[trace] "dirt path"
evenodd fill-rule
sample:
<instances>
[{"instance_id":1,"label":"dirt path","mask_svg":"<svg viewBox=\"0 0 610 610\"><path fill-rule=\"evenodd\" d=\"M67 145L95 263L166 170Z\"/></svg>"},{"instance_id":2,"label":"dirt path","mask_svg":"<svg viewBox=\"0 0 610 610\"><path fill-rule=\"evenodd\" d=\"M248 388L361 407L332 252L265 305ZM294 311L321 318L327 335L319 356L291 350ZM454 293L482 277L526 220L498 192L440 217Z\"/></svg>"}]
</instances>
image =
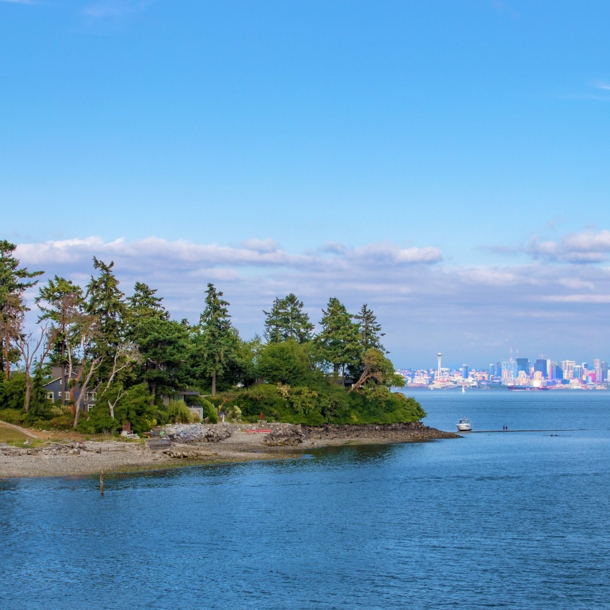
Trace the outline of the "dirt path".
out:
<instances>
[{"instance_id":1,"label":"dirt path","mask_svg":"<svg viewBox=\"0 0 610 610\"><path fill-rule=\"evenodd\" d=\"M0 420L0 425L11 428L18 431L26 436L37 440L41 440L43 438L34 434L29 430L19 426Z\"/></svg>"}]
</instances>

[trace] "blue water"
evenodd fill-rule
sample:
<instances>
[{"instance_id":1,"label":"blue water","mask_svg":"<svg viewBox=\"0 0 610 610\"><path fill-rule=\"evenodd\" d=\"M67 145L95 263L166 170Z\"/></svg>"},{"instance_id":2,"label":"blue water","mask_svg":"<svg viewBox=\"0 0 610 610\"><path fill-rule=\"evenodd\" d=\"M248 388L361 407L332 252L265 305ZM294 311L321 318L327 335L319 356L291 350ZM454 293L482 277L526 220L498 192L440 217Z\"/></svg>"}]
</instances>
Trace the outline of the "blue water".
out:
<instances>
[{"instance_id":1,"label":"blue water","mask_svg":"<svg viewBox=\"0 0 610 610\"><path fill-rule=\"evenodd\" d=\"M427 424L451 430L461 416L468 416L477 429L570 428L570 432L472 434L463 439L404 445L355 447L317 451L298 460L188 468L164 473L107 477L105 497L100 498L95 478L0 481L0 605L5 608L575 608L610 608L610 392L517 394L485 391L463 394L436 391L415 394L429 414Z\"/></svg>"}]
</instances>

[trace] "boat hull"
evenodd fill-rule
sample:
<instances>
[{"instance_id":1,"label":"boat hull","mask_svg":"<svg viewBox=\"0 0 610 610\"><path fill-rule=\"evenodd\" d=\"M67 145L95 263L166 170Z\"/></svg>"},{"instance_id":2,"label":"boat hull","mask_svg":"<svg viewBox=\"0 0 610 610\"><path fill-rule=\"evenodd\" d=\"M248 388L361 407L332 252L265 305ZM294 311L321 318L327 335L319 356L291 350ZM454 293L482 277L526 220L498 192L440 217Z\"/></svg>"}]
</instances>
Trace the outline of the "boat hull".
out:
<instances>
[{"instance_id":1,"label":"boat hull","mask_svg":"<svg viewBox=\"0 0 610 610\"><path fill-rule=\"evenodd\" d=\"M472 431L472 426L469 424L457 424L457 427L458 431L463 432Z\"/></svg>"}]
</instances>

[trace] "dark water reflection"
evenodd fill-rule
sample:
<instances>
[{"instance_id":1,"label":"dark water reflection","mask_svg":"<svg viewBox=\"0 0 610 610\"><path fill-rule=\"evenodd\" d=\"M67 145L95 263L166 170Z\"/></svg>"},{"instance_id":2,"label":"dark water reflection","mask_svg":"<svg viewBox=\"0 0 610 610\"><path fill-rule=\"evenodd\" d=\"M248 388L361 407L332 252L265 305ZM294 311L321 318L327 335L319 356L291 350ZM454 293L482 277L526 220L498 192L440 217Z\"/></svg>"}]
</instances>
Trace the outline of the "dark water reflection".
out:
<instances>
[{"instance_id":1,"label":"dark water reflection","mask_svg":"<svg viewBox=\"0 0 610 610\"><path fill-rule=\"evenodd\" d=\"M95 478L0 481L0 603L7 608L389 608L487 608L586 608L609 606L610 411L605 393L577 397L471 396L466 404L460 396L422 396L431 423L454 422L465 414L487 426L517 422L520 427L566 427L566 418L580 430L555 437L543 433L470 435L463 440L401 445L355 446L312 451L298 460L191 468L146 474L108 477L105 498L100 498Z\"/></svg>"}]
</instances>

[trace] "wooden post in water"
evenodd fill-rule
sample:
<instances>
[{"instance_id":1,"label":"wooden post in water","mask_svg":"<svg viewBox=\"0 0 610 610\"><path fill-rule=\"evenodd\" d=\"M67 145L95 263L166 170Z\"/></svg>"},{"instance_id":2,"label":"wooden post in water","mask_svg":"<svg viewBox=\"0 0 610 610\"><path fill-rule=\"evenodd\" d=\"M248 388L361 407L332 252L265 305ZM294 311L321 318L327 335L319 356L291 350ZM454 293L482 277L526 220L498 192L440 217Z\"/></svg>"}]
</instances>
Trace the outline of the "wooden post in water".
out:
<instances>
[{"instance_id":1,"label":"wooden post in water","mask_svg":"<svg viewBox=\"0 0 610 610\"><path fill-rule=\"evenodd\" d=\"M104 495L104 486L103 471L100 471L100 493L103 498Z\"/></svg>"}]
</instances>

